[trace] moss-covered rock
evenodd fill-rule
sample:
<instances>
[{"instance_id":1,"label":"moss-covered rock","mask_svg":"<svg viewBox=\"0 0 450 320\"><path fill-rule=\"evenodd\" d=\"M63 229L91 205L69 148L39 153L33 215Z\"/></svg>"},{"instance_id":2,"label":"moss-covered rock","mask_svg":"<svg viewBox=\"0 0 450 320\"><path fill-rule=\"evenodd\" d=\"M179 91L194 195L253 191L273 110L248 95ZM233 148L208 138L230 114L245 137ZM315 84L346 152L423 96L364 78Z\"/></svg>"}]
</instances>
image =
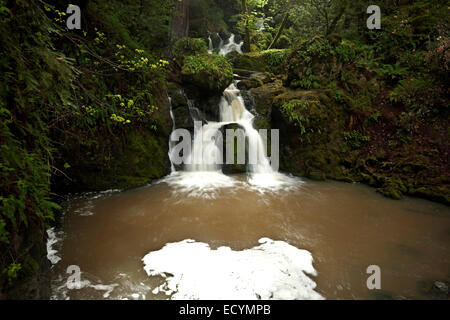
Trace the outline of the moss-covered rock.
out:
<instances>
[{"instance_id":1,"label":"moss-covered rock","mask_svg":"<svg viewBox=\"0 0 450 320\"><path fill-rule=\"evenodd\" d=\"M237 85L238 89L243 90L247 90L261 86L263 84L262 81L254 78L250 79L244 79L240 81Z\"/></svg>"},{"instance_id":2,"label":"moss-covered rock","mask_svg":"<svg viewBox=\"0 0 450 320\"><path fill-rule=\"evenodd\" d=\"M82 150L90 150L82 147L79 154L74 152L71 167L67 169L67 174L71 179L70 185L65 187L75 191L98 191L112 189L127 189L143 185L149 182L153 179L159 178L169 173L170 169L170 164L168 158L168 135L160 136L148 129L131 130L119 141L115 142L116 146L112 149L107 150L103 150L102 154L93 155L90 151L83 152ZM98 158L104 156L104 161L99 163ZM74 145L73 150L78 149Z\"/></svg>"},{"instance_id":3,"label":"moss-covered rock","mask_svg":"<svg viewBox=\"0 0 450 320\"><path fill-rule=\"evenodd\" d=\"M176 41L173 47L173 54L176 59L182 62L184 61L185 57L200 54L204 54L208 53L208 48L206 42L201 38L191 38L185 37Z\"/></svg>"},{"instance_id":4,"label":"moss-covered rock","mask_svg":"<svg viewBox=\"0 0 450 320\"><path fill-rule=\"evenodd\" d=\"M397 200L402 198L402 195L408 191L404 184L400 179L390 178L385 178L383 184L381 188L377 189L377 191L386 196Z\"/></svg>"},{"instance_id":5,"label":"moss-covered rock","mask_svg":"<svg viewBox=\"0 0 450 320\"><path fill-rule=\"evenodd\" d=\"M181 72L183 82L202 91L206 95L221 94L233 79L233 70L231 65L226 58L215 54L200 54L198 55L186 57Z\"/></svg>"},{"instance_id":6,"label":"moss-covered rock","mask_svg":"<svg viewBox=\"0 0 450 320\"><path fill-rule=\"evenodd\" d=\"M263 72L269 71L270 72L279 73L287 53L287 50L283 49L272 49L270 50L260 51L245 53L241 55L234 55L230 57L234 67L239 69L243 69L256 71Z\"/></svg>"}]
</instances>

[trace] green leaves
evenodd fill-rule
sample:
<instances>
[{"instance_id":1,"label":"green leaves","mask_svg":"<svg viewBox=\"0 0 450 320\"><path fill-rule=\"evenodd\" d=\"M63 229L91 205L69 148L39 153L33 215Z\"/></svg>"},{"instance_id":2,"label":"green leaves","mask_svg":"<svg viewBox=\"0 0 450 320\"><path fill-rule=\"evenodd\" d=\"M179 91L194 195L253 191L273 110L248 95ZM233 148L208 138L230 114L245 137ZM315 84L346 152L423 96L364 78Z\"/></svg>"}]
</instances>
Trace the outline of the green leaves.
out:
<instances>
[{"instance_id":1,"label":"green leaves","mask_svg":"<svg viewBox=\"0 0 450 320\"><path fill-rule=\"evenodd\" d=\"M356 130L351 131L353 132L344 132L344 140L350 147L354 149L358 149L360 148L365 144L370 141L370 136L366 136L362 134L358 131Z\"/></svg>"}]
</instances>

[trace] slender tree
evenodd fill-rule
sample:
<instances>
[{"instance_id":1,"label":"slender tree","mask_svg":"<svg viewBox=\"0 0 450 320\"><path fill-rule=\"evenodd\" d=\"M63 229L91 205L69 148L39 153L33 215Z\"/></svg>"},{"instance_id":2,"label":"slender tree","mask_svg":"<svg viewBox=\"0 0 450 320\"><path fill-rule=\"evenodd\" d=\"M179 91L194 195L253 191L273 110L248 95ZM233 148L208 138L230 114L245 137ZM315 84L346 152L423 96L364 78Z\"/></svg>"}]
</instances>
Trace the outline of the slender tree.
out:
<instances>
[{"instance_id":1,"label":"slender tree","mask_svg":"<svg viewBox=\"0 0 450 320\"><path fill-rule=\"evenodd\" d=\"M242 11L245 18L244 17L245 21L244 23L245 27L244 49L245 52L249 52L250 50L250 45L251 37L250 39L249 20L249 14L248 10L247 1L246 0L242 0Z\"/></svg>"},{"instance_id":2,"label":"slender tree","mask_svg":"<svg viewBox=\"0 0 450 320\"><path fill-rule=\"evenodd\" d=\"M188 36L189 28L189 0L177 0L175 6L174 13L172 17L171 28L171 41L175 41L183 37Z\"/></svg>"}]
</instances>

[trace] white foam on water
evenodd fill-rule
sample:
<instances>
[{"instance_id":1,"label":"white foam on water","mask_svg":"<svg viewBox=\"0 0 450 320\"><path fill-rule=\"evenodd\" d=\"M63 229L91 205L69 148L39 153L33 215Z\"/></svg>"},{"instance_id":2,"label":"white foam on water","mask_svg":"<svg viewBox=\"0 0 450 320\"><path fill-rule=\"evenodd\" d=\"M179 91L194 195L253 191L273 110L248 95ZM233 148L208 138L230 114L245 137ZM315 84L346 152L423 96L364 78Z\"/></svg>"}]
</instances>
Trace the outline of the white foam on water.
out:
<instances>
[{"instance_id":1,"label":"white foam on water","mask_svg":"<svg viewBox=\"0 0 450 320\"><path fill-rule=\"evenodd\" d=\"M173 192L175 195L181 193L186 196L191 197L215 199L218 195L218 191L222 188L230 188L238 184L239 181L218 171L180 171L172 173L158 182L166 182L173 188Z\"/></svg>"},{"instance_id":2,"label":"white foam on water","mask_svg":"<svg viewBox=\"0 0 450 320\"><path fill-rule=\"evenodd\" d=\"M50 299L53 300L70 300L69 291L78 291L82 289L89 288L93 289L96 291L105 291L102 296L105 298L109 298L114 289L120 285L116 283L108 284L104 284L100 283L94 284L89 280L85 279L80 281L76 283L71 283L72 287L69 287L67 279L60 277L53 281L52 289L53 293Z\"/></svg>"},{"instance_id":3,"label":"white foam on water","mask_svg":"<svg viewBox=\"0 0 450 320\"><path fill-rule=\"evenodd\" d=\"M270 173L253 173L249 174L248 179L249 187L253 190L257 191L261 193L272 193L287 192L291 191L298 190L304 185L304 181L297 177L291 176L282 173L276 172Z\"/></svg>"},{"instance_id":4,"label":"white foam on water","mask_svg":"<svg viewBox=\"0 0 450 320\"><path fill-rule=\"evenodd\" d=\"M48 237L46 245L47 247L47 257L50 262L54 265L58 263L61 259L62 258L57 255L58 254L58 250L53 247L54 245L58 244L58 242L62 240L62 232L56 232L54 227L47 229L47 233Z\"/></svg>"},{"instance_id":5,"label":"white foam on water","mask_svg":"<svg viewBox=\"0 0 450 320\"><path fill-rule=\"evenodd\" d=\"M261 238L258 246L240 251L235 251L228 247L221 247L215 250L210 248L208 244L187 239L180 242L166 244L161 250L151 252L143 258L144 268L148 276L162 276L165 281L162 285L154 289L153 293L163 292L173 299L236 299L240 300L247 299L323 299L325 298L315 291L316 283L307 274L316 277L317 273L313 266L313 258L310 252L297 248L282 241L275 241L268 238Z\"/></svg>"}]
</instances>

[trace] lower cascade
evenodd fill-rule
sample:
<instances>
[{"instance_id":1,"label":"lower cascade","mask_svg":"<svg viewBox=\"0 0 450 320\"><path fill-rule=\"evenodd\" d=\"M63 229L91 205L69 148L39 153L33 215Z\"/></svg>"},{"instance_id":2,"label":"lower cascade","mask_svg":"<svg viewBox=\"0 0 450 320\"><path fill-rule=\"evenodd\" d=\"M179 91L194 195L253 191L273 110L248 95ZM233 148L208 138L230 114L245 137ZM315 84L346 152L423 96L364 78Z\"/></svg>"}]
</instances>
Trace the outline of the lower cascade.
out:
<instances>
[{"instance_id":1,"label":"lower cascade","mask_svg":"<svg viewBox=\"0 0 450 320\"><path fill-rule=\"evenodd\" d=\"M278 150L277 140L272 139L271 144L272 153L271 158L272 164L266 154L266 143L263 138L253 126L254 115L248 111L240 91L237 87L238 80L234 80L225 90L222 95L218 106L219 112L219 121L202 121L206 124L200 125L199 110L190 105L190 114L196 124L190 153L186 157L186 162L180 171L175 170L173 162L177 151L174 147L174 143L171 136L169 144L169 156L172 163L172 174L166 178L162 180L172 185L176 190L185 192L189 196L215 197L219 186L228 187L242 183L222 173L222 165L226 148L221 130L228 125L234 124L243 129L246 139L245 148L248 161L246 167L248 178L248 187L254 188L261 192L272 191L286 191L299 188L303 182L299 179L280 173L273 169L273 161L279 161L274 155Z\"/></svg>"},{"instance_id":2,"label":"lower cascade","mask_svg":"<svg viewBox=\"0 0 450 320\"><path fill-rule=\"evenodd\" d=\"M243 127L248 140L248 146L249 156L253 158L253 164L249 165L249 171L257 173L274 173L266 156L265 146L263 141L257 130L253 128L252 122L254 117L246 108L243 99L240 95L240 91L236 87L235 81L225 90L220 102L220 122L209 122L202 126L197 126L195 129L192 148L192 152L187 159L189 171L216 171L220 170L219 164L223 158L223 150L220 145L224 141L217 141L212 137L217 137L220 129L226 125L234 123Z\"/></svg>"}]
</instances>

